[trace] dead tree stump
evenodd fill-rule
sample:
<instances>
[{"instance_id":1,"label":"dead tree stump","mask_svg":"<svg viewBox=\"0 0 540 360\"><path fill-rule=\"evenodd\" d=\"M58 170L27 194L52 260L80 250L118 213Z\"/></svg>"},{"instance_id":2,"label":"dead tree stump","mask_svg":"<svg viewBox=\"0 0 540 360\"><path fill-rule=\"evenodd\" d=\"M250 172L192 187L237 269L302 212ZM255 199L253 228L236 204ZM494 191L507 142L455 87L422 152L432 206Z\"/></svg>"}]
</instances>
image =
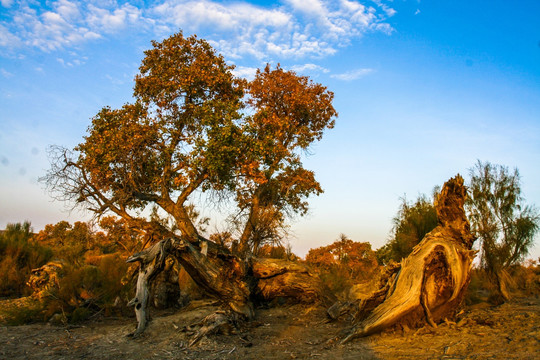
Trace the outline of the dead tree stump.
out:
<instances>
[{"instance_id":1,"label":"dead tree stump","mask_svg":"<svg viewBox=\"0 0 540 360\"><path fill-rule=\"evenodd\" d=\"M438 226L432 231L415 247L410 255L402 261L398 271L382 284L380 289L358 302L354 324L349 333L341 342L344 343L354 338L369 335L399 323L411 326L428 323L434 326L446 318L453 317L463 298L470 281L471 265L476 252L471 249L475 239L470 231L470 226L465 214L464 205L466 194L463 178L459 175L446 182L436 200L435 205L439 222ZM333 313L340 313L334 308Z\"/></svg>"}]
</instances>

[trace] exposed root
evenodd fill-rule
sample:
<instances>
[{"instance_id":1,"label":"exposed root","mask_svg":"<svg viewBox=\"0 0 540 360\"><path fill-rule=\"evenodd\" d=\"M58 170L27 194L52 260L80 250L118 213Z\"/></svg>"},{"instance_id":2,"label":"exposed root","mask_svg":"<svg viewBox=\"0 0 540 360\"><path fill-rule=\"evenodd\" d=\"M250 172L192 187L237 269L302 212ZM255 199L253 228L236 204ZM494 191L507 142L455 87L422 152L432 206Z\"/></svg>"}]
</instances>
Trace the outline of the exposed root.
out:
<instances>
[{"instance_id":1,"label":"exposed root","mask_svg":"<svg viewBox=\"0 0 540 360\"><path fill-rule=\"evenodd\" d=\"M193 335L189 343L189 347L196 345L201 339L208 335L217 333L228 334L234 333L238 322L238 316L231 312L223 311L219 311L207 316L199 322L187 326L184 330Z\"/></svg>"}]
</instances>

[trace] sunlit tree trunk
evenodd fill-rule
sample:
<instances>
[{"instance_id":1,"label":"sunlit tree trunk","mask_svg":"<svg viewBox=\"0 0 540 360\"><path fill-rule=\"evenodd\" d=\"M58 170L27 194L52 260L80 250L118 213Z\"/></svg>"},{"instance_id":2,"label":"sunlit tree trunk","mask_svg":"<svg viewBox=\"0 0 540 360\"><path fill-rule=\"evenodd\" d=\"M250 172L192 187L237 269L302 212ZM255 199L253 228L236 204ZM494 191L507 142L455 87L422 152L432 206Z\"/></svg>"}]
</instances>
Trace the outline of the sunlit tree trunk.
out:
<instances>
[{"instance_id":1,"label":"sunlit tree trunk","mask_svg":"<svg viewBox=\"0 0 540 360\"><path fill-rule=\"evenodd\" d=\"M476 252L471 250L474 240L463 207L466 195L462 177L458 175L446 183L435 201L439 225L425 237L390 275L387 280L381 284L381 288L356 303L356 319L353 327L342 342L346 342L356 337L366 336L397 324L406 324L411 327L427 323L434 326L446 318L452 318L460 306L470 281L471 265Z\"/></svg>"}]
</instances>

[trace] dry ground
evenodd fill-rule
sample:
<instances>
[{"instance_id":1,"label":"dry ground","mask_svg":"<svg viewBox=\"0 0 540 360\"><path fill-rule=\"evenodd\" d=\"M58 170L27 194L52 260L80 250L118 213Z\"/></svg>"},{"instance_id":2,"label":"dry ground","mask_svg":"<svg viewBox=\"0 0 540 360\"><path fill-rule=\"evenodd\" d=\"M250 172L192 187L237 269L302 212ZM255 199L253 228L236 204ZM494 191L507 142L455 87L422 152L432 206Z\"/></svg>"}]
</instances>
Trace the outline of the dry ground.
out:
<instances>
[{"instance_id":1,"label":"dry ground","mask_svg":"<svg viewBox=\"0 0 540 360\"><path fill-rule=\"evenodd\" d=\"M363 339L358 339L344 346L336 345L334 340L349 325L345 322L333 323L324 323L324 309L297 305L268 309L257 309L257 319L231 335L217 334L204 339L196 346L188 348L189 335L181 330L187 325L201 319L217 309L210 304L201 302L192 305L186 309L165 313L153 312L154 318L146 332L140 339L130 339L124 336L134 329L135 319L95 319L80 326L59 326L39 324L9 327L0 326L0 359L208 359L454 359L540 359L540 298L521 298L497 307L492 307L484 303L466 308L455 323L447 322L435 328L407 329L395 329Z\"/></svg>"}]
</instances>

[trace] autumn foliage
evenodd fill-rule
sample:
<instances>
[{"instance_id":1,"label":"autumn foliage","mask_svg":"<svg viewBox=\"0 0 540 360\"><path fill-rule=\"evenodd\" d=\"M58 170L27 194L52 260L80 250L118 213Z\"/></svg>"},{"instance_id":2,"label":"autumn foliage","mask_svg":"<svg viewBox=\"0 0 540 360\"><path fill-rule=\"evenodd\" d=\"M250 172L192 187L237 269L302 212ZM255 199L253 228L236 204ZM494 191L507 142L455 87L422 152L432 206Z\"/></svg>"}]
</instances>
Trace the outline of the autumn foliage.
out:
<instances>
[{"instance_id":1,"label":"autumn foliage","mask_svg":"<svg viewBox=\"0 0 540 360\"><path fill-rule=\"evenodd\" d=\"M129 281L123 281L128 267L125 261L127 254L118 243L123 238L124 245L129 243L130 232L122 231L116 227L122 224L121 220L112 218L104 219L104 223L110 230L96 231L89 223L79 222L72 224L65 221L48 225L37 234L33 234L29 223L17 224L9 224L6 230L0 236L0 296L18 297L28 296L27 306L11 311L7 309L0 309L0 321L3 317L9 323L15 323L48 320L56 314L61 317L63 322L83 320L96 312L102 312L106 314L121 313L131 287Z\"/></svg>"},{"instance_id":2,"label":"autumn foliage","mask_svg":"<svg viewBox=\"0 0 540 360\"><path fill-rule=\"evenodd\" d=\"M378 271L379 267L376 258L375 253L371 248L371 244L366 242L356 242L348 238L342 234L338 240L329 245L310 250L306 256L306 262L318 271L322 279L330 289L339 295L339 293L345 291L353 285L362 282L370 280Z\"/></svg>"},{"instance_id":3,"label":"autumn foliage","mask_svg":"<svg viewBox=\"0 0 540 360\"><path fill-rule=\"evenodd\" d=\"M51 149L51 168L43 180L58 199L70 201L94 212L99 217L115 214L132 227L151 233L171 234L177 229L190 242L197 242L202 236L190 216L190 200L196 192L208 192L215 203L228 200L237 204L232 215L238 253L245 257L257 252L260 246L280 240L290 215L307 213L307 196L323 192L313 172L303 167L300 155L315 141L320 140L325 129L332 128L337 114L332 104L333 94L323 86L278 66L273 69L268 65L257 73L251 82L233 75L234 66L228 64L205 40L177 33L161 42L152 42L153 47L147 51L135 79L134 93L135 101L115 110L106 106L94 116L84 141L72 150L56 146ZM173 220L175 229L140 213L149 208L158 208L161 217L169 217Z\"/></svg>"}]
</instances>

